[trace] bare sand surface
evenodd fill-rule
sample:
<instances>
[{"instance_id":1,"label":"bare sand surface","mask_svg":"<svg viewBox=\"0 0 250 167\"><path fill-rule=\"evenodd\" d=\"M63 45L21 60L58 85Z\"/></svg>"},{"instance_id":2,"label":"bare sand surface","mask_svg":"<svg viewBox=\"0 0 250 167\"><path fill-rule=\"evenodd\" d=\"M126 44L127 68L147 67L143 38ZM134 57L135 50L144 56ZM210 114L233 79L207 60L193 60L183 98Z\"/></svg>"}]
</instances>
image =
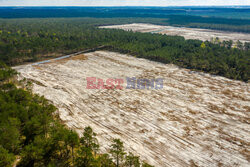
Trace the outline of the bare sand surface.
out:
<instances>
[{"instance_id":1,"label":"bare sand surface","mask_svg":"<svg viewBox=\"0 0 250 167\"><path fill-rule=\"evenodd\" d=\"M26 78L34 81L33 92L44 96L57 107L61 119L66 125L75 130L80 134L86 126L91 126L97 134L101 147L101 151L106 150L109 146L112 138L119 138L124 142L126 149L138 155L149 163L158 167L175 166L179 167L196 165L201 166L249 166L250 162L250 98L249 83L245 83L207 74L195 72L169 64L167 65L118 53L103 51L98 51L70 58L38 65L25 65L14 67L20 73L19 79ZM100 89L86 89L86 77L95 77L103 79L134 77L141 78L164 78L163 89L151 89L147 90L135 89L110 90Z\"/></svg>"},{"instance_id":2,"label":"bare sand surface","mask_svg":"<svg viewBox=\"0 0 250 167\"><path fill-rule=\"evenodd\" d=\"M227 41L231 40L235 42L239 40L239 41L244 42L250 42L250 34L245 33L241 33L212 30L207 29L191 28L180 27L166 26L157 25L140 23L135 23L131 24L117 25L105 26L101 26L100 28L121 29L128 31L141 32L146 32L157 33L175 36L176 35L185 37L185 39L198 39L204 41L208 40L209 41L213 38L219 37L218 38L223 41Z\"/></svg>"}]
</instances>

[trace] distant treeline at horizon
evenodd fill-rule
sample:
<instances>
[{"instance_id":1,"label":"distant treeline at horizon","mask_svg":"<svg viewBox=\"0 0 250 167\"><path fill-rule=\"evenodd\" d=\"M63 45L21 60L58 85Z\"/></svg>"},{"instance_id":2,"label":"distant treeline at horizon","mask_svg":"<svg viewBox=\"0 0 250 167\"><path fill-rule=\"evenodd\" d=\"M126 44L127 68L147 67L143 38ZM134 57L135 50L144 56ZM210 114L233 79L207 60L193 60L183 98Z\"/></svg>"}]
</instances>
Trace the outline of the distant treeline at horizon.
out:
<instances>
[{"instance_id":1,"label":"distant treeline at horizon","mask_svg":"<svg viewBox=\"0 0 250 167\"><path fill-rule=\"evenodd\" d=\"M104 18L138 18L142 19L146 18L150 18L153 20L162 20L156 23L163 25L182 26L188 27L212 29L237 32L241 32L250 33L250 7L245 6L245 7L190 7L117 7L51 7L40 7L0 7L0 18L57 18L81 17ZM151 23L156 21L152 21Z\"/></svg>"}]
</instances>

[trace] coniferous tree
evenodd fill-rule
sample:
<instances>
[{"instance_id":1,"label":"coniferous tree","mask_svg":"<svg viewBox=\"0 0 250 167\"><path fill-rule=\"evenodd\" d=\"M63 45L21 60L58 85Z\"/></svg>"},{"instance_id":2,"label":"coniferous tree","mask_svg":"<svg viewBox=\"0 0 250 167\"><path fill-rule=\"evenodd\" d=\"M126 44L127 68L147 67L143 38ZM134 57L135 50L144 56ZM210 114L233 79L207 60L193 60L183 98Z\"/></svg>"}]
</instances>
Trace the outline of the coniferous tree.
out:
<instances>
[{"instance_id":1,"label":"coniferous tree","mask_svg":"<svg viewBox=\"0 0 250 167\"><path fill-rule=\"evenodd\" d=\"M121 139L113 139L113 142L110 149L110 152L112 156L114 161L115 161L116 165L116 167L118 167L123 163L125 154L126 154L124 150L123 142L121 141L119 140Z\"/></svg>"},{"instance_id":2,"label":"coniferous tree","mask_svg":"<svg viewBox=\"0 0 250 167\"><path fill-rule=\"evenodd\" d=\"M96 161L95 157L97 152L99 148L99 146L98 142L96 138L96 134L93 132L92 128L88 127L87 126L84 130L83 135L80 139L80 145L81 143L80 149L78 153L78 156L76 160L76 166L82 167L86 167L93 166L96 162Z\"/></svg>"}]
</instances>

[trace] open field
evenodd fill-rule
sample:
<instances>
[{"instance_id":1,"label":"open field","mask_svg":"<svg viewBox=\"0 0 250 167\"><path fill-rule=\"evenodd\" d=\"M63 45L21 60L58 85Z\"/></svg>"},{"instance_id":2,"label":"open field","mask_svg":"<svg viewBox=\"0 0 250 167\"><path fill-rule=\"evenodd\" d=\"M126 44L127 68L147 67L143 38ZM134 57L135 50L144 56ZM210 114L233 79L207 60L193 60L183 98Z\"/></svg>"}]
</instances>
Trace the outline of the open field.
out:
<instances>
[{"instance_id":1,"label":"open field","mask_svg":"<svg viewBox=\"0 0 250 167\"><path fill-rule=\"evenodd\" d=\"M107 26L103 26L99 28L121 29L128 31L141 32L147 32L164 34L174 36L176 35L185 37L185 39L198 39L204 41L208 40L209 41L213 38L219 37L221 41L227 41L231 40L235 42L239 40L239 41L244 42L250 42L250 34L244 33L236 33L223 31L211 30L207 29L189 28L181 27L165 26L148 24L138 23L132 23L134 24L115 25Z\"/></svg>"},{"instance_id":2,"label":"open field","mask_svg":"<svg viewBox=\"0 0 250 167\"><path fill-rule=\"evenodd\" d=\"M103 151L109 146L111 138L120 138L125 144L127 150L133 152L149 163L156 166L189 166L193 165L204 166L249 166L250 160L250 96L249 83L245 83L207 74L195 72L172 65L167 65L113 52L97 51L43 64L18 66L14 68L20 73L19 79L26 78L33 81L33 92L43 95L57 107L61 120L71 128L75 129L80 134L85 126L91 126L97 134ZM87 84L86 77L95 77L103 79L134 77L141 78L164 78L163 89L124 89L120 90L116 89L86 89Z\"/></svg>"}]
</instances>

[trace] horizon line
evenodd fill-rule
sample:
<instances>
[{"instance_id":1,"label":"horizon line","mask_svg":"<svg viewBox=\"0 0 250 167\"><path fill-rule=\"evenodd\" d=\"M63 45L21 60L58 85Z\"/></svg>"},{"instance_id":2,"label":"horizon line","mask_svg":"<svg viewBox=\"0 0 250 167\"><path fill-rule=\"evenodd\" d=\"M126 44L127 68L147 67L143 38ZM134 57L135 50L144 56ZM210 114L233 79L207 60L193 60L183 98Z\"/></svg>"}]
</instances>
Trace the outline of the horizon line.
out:
<instances>
[{"instance_id":1,"label":"horizon line","mask_svg":"<svg viewBox=\"0 0 250 167\"><path fill-rule=\"evenodd\" d=\"M110 6L112 5L108 6L87 6L75 5L71 6L67 5L60 6L54 5L53 6L51 5L45 6L47 5L32 5L22 6L18 5L8 6L7 5L1 6L0 4L0 7L250 7L250 5L196 5L176 6L177 5L170 6L172 5L168 6L151 6L147 5L143 6L130 6L126 5L122 6L124 5L118 6L119 5Z\"/></svg>"}]
</instances>

